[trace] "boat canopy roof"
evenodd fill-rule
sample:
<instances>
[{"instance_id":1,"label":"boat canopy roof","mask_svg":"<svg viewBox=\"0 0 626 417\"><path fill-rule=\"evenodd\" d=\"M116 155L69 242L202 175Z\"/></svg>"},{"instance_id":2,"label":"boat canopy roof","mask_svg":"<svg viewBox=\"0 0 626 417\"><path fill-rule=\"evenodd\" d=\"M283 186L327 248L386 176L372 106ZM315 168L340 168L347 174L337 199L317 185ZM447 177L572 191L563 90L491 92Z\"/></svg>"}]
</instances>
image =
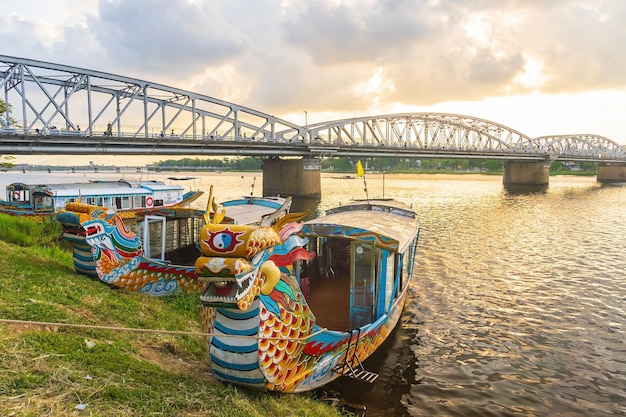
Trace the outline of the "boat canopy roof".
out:
<instances>
[{"instance_id":1,"label":"boat canopy roof","mask_svg":"<svg viewBox=\"0 0 626 417\"><path fill-rule=\"evenodd\" d=\"M225 210L226 216L230 218L237 224L251 224L258 221L263 217L273 213L280 209L286 198L278 197L243 197L239 199L227 201L221 204Z\"/></svg>"},{"instance_id":2,"label":"boat canopy roof","mask_svg":"<svg viewBox=\"0 0 626 417\"><path fill-rule=\"evenodd\" d=\"M391 200L371 200L356 202L335 208L327 211L325 216L305 222L302 231L306 234L333 237L343 237L354 240L374 241L376 245L393 251L404 252L419 232L419 223L414 212L404 204Z\"/></svg>"}]
</instances>

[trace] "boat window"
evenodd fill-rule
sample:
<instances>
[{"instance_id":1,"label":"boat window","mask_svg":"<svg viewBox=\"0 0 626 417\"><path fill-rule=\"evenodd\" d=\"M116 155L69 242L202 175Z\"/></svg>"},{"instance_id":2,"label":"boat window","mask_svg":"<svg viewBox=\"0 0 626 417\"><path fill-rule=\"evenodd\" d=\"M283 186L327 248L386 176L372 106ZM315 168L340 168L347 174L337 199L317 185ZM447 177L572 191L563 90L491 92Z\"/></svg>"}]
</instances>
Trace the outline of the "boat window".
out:
<instances>
[{"instance_id":1,"label":"boat window","mask_svg":"<svg viewBox=\"0 0 626 417\"><path fill-rule=\"evenodd\" d=\"M144 207L145 205L145 196L134 196L133 199L133 207L135 208L140 207Z\"/></svg>"},{"instance_id":2,"label":"boat window","mask_svg":"<svg viewBox=\"0 0 626 417\"><path fill-rule=\"evenodd\" d=\"M144 220L143 231L143 249L147 257L164 260L165 259L166 233L166 220L164 217L156 216L146 216Z\"/></svg>"},{"instance_id":3,"label":"boat window","mask_svg":"<svg viewBox=\"0 0 626 417\"><path fill-rule=\"evenodd\" d=\"M131 204L130 197L128 196L125 196L121 197L121 209L129 209L131 208Z\"/></svg>"},{"instance_id":4,"label":"boat window","mask_svg":"<svg viewBox=\"0 0 626 417\"><path fill-rule=\"evenodd\" d=\"M86 199L86 203L92 205L96 205L96 197L87 197Z\"/></svg>"},{"instance_id":5,"label":"boat window","mask_svg":"<svg viewBox=\"0 0 626 417\"><path fill-rule=\"evenodd\" d=\"M13 191L12 187L7 187L7 200L10 201L25 201L25 198L23 198L24 193L25 195L25 190L19 191L21 190L17 190L17 189Z\"/></svg>"},{"instance_id":6,"label":"boat window","mask_svg":"<svg viewBox=\"0 0 626 417\"><path fill-rule=\"evenodd\" d=\"M395 275L396 268L394 260L395 260L395 256L387 251L384 252L385 256L387 262L383 262L386 264L386 271L384 279L385 291L384 303L383 308L385 312L390 303L391 299L393 295L393 291L395 282Z\"/></svg>"},{"instance_id":7,"label":"boat window","mask_svg":"<svg viewBox=\"0 0 626 417\"><path fill-rule=\"evenodd\" d=\"M404 274L407 278L406 279L410 278L413 272L414 264L416 249L417 241L415 241L410 247L404 256L405 256L404 262L405 268Z\"/></svg>"},{"instance_id":8,"label":"boat window","mask_svg":"<svg viewBox=\"0 0 626 417\"><path fill-rule=\"evenodd\" d=\"M394 299L398 298L402 292L405 286L406 276L405 271L403 265L403 259L404 255L395 254L394 258L397 272L400 275L397 277L398 283L397 289L394 295Z\"/></svg>"},{"instance_id":9,"label":"boat window","mask_svg":"<svg viewBox=\"0 0 626 417\"><path fill-rule=\"evenodd\" d=\"M98 205L103 207L107 207L108 208L112 206L111 197L99 197L98 201Z\"/></svg>"},{"instance_id":10,"label":"boat window","mask_svg":"<svg viewBox=\"0 0 626 417\"><path fill-rule=\"evenodd\" d=\"M404 288L406 281L410 280L414 269L415 257L417 250L418 239L415 239L411 245L406 252L406 253L402 255L401 261L404 266L402 273L402 278L400 291Z\"/></svg>"},{"instance_id":11,"label":"boat window","mask_svg":"<svg viewBox=\"0 0 626 417\"><path fill-rule=\"evenodd\" d=\"M35 211L53 211L54 209L54 201L52 197L51 196L43 195L36 195L34 198L34 207Z\"/></svg>"},{"instance_id":12,"label":"boat window","mask_svg":"<svg viewBox=\"0 0 626 417\"><path fill-rule=\"evenodd\" d=\"M351 327L356 328L372 322L374 317L374 308L376 296L376 273L377 259L375 247L362 242L352 242L350 253L351 273Z\"/></svg>"}]
</instances>

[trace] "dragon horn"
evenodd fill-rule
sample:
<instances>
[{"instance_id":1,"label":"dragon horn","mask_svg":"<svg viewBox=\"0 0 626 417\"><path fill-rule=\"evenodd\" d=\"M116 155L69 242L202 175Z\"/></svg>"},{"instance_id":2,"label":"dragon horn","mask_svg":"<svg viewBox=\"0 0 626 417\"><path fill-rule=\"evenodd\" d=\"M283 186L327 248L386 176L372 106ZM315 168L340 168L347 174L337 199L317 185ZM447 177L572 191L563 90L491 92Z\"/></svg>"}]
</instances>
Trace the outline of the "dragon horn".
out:
<instances>
[{"instance_id":1,"label":"dragon horn","mask_svg":"<svg viewBox=\"0 0 626 417\"><path fill-rule=\"evenodd\" d=\"M272 226L276 232L280 231L286 224L292 222L296 222L301 220L308 215L309 211L307 210L300 213L291 213L286 215L281 218Z\"/></svg>"},{"instance_id":2,"label":"dragon horn","mask_svg":"<svg viewBox=\"0 0 626 417\"><path fill-rule=\"evenodd\" d=\"M207 203L207 207L204 214L204 218L205 224L209 224L210 222L210 215L211 209L213 202L213 185L210 185L209 195Z\"/></svg>"}]
</instances>

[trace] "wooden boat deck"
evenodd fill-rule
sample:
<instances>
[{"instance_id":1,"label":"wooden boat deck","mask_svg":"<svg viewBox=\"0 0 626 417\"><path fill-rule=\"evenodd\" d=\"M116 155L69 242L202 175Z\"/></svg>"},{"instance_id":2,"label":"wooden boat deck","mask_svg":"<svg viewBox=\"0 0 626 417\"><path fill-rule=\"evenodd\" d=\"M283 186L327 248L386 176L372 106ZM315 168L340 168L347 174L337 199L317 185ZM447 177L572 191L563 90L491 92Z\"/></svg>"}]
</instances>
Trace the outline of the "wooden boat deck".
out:
<instances>
[{"instance_id":1,"label":"wooden boat deck","mask_svg":"<svg viewBox=\"0 0 626 417\"><path fill-rule=\"evenodd\" d=\"M350 328L350 280L348 275L344 273L344 277L339 275L322 279L311 280L310 289L309 305L316 318L316 324L323 328L327 328L332 330L345 331Z\"/></svg>"}]
</instances>

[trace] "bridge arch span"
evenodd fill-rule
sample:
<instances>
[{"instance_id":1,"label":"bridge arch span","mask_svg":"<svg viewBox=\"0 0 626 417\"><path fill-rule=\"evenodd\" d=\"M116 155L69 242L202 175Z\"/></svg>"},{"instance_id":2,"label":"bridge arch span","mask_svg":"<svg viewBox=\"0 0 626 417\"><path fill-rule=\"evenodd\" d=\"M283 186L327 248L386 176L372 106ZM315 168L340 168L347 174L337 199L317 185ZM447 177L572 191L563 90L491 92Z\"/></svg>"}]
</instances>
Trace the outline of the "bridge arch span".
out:
<instances>
[{"instance_id":1,"label":"bridge arch span","mask_svg":"<svg viewBox=\"0 0 626 417\"><path fill-rule=\"evenodd\" d=\"M412 148L424 150L449 150L473 152L510 152L537 151L538 145L532 138L514 129L492 121L464 115L444 113L402 113L345 119L307 125L307 142L324 144Z\"/></svg>"},{"instance_id":2,"label":"bridge arch span","mask_svg":"<svg viewBox=\"0 0 626 417\"><path fill-rule=\"evenodd\" d=\"M624 147L613 141L603 136L591 134L571 134L569 135L551 135L538 137L534 139L538 146L554 159L558 159L561 155L569 160L583 159L614 158L624 157L625 151Z\"/></svg>"},{"instance_id":3,"label":"bridge arch span","mask_svg":"<svg viewBox=\"0 0 626 417\"><path fill-rule=\"evenodd\" d=\"M103 136L134 138L169 138L199 140L227 139L234 140L241 138L264 140L268 138L275 138L278 131L292 130L294 136L304 137L304 129L296 124L250 108L208 96L160 84L129 77L65 65L29 59L0 55L0 91L4 92L2 99L13 106L12 118L17 119L17 125L23 127L25 133L33 132L54 133L57 129L65 134L69 132L80 132L86 136ZM10 119L8 113L0 116L0 121Z\"/></svg>"}]
</instances>

